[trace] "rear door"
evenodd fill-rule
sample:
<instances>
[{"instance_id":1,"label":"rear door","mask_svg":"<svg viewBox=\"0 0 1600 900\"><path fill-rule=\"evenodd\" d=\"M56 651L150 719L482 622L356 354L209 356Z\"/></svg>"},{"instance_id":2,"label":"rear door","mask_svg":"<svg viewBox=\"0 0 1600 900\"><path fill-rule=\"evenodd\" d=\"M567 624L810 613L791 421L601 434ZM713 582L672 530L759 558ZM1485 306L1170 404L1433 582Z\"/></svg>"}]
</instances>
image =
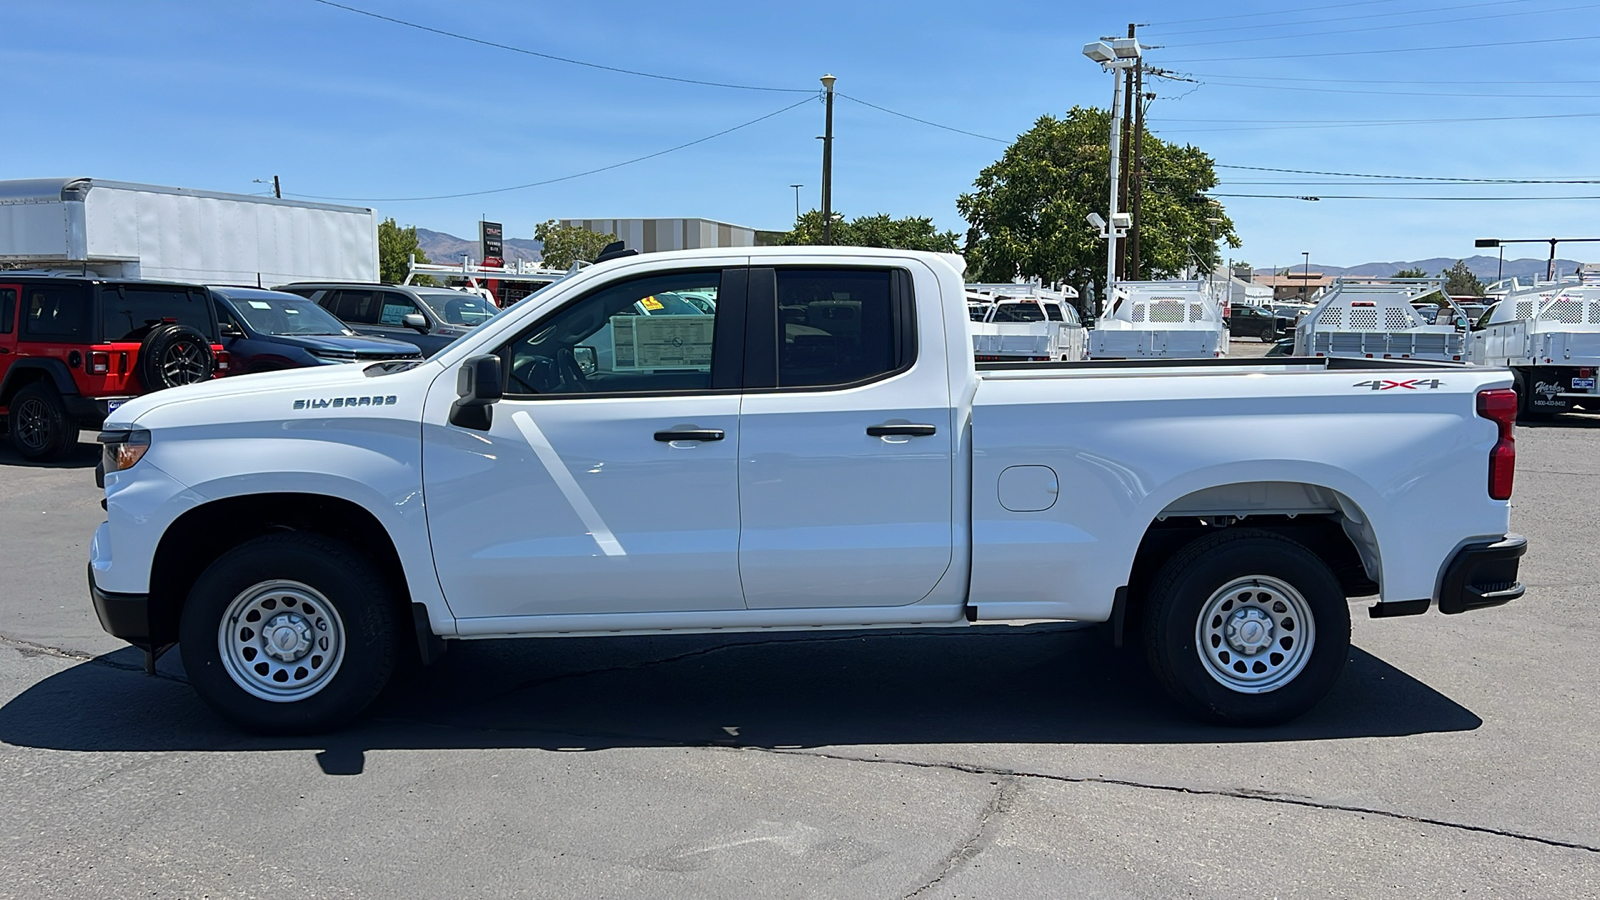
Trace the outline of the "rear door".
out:
<instances>
[{"instance_id":1,"label":"rear door","mask_svg":"<svg viewBox=\"0 0 1600 900\"><path fill-rule=\"evenodd\" d=\"M888 607L917 603L933 590L952 560L953 439L942 320L918 321L911 272L898 267L814 266L751 269L745 359L745 392L740 411L739 494L741 525L738 569L749 608ZM924 288L937 292L937 282L925 272Z\"/></svg>"},{"instance_id":2,"label":"rear door","mask_svg":"<svg viewBox=\"0 0 1600 900\"><path fill-rule=\"evenodd\" d=\"M2 383L15 357L17 337L17 313L22 292L20 284L0 284L0 383Z\"/></svg>"}]
</instances>

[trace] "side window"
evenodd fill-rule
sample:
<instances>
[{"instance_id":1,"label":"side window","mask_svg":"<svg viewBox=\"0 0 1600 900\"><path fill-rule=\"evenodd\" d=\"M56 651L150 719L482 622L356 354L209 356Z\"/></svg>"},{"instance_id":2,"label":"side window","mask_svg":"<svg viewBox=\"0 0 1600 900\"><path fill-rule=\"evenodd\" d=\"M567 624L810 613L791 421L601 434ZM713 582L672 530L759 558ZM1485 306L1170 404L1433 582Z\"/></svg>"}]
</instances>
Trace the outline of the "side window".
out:
<instances>
[{"instance_id":1,"label":"side window","mask_svg":"<svg viewBox=\"0 0 1600 900\"><path fill-rule=\"evenodd\" d=\"M898 311L891 286L896 280L894 271L886 269L779 269L776 273L779 336L777 386L781 388L847 385L880 377L910 364L901 351L911 325L909 310Z\"/></svg>"},{"instance_id":2,"label":"side window","mask_svg":"<svg viewBox=\"0 0 1600 900\"><path fill-rule=\"evenodd\" d=\"M721 269L653 275L605 286L549 315L501 349L507 372L506 394L516 396L581 395L591 393L708 391L713 385L713 348L719 328L727 324L730 305L717 303L725 277ZM743 323L733 320L730 333L738 337Z\"/></svg>"},{"instance_id":3,"label":"side window","mask_svg":"<svg viewBox=\"0 0 1600 900\"><path fill-rule=\"evenodd\" d=\"M332 297L322 302L336 317L350 324L377 324L379 308L377 301L377 292L366 290L340 290L332 292Z\"/></svg>"},{"instance_id":4,"label":"side window","mask_svg":"<svg viewBox=\"0 0 1600 900\"><path fill-rule=\"evenodd\" d=\"M377 323L382 325L399 327L403 325L404 316L419 312L414 302L408 297L398 292L382 292L382 304Z\"/></svg>"},{"instance_id":5,"label":"side window","mask_svg":"<svg viewBox=\"0 0 1600 900\"><path fill-rule=\"evenodd\" d=\"M62 285L25 286L22 335L26 338L80 342L87 341L89 319L88 291L79 288Z\"/></svg>"},{"instance_id":6,"label":"side window","mask_svg":"<svg viewBox=\"0 0 1600 900\"><path fill-rule=\"evenodd\" d=\"M13 332L16 313L18 292L16 288L10 287L0 287L0 334L9 334Z\"/></svg>"},{"instance_id":7,"label":"side window","mask_svg":"<svg viewBox=\"0 0 1600 900\"><path fill-rule=\"evenodd\" d=\"M1046 315L1046 318L1051 321L1065 321L1060 306L1053 303L1043 304Z\"/></svg>"}]
</instances>

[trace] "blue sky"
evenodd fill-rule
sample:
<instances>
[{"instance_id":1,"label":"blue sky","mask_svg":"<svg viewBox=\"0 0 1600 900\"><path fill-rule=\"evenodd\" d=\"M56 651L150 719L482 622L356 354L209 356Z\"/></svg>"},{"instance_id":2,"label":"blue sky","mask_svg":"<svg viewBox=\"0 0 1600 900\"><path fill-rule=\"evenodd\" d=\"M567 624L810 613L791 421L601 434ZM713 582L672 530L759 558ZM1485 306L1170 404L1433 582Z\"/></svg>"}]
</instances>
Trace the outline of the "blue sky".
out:
<instances>
[{"instance_id":1,"label":"blue sky","mask_svg":"<svg viewBox=\"0 0 1600 900\"><path fill-rule=\"evenodd\" d=\"M480 216L505 222L507 237L529 237L536 221L567 217L701 216L770 229L791 224L799 182L803 208L817 205L823 108L804 94L709 87L590 69L442 37L305 0L58 0L13 4L7 31L37 38L0 45L0 92L13 112L0 178L78 175L250 193L276 173L290 195L353 198L403 222L471 237ZM1150 63L1190 74L1199 82L1155 82L1149 125L1165 139L1195 143L1225 165L1427 177L1600 179L1600 0L1309 0L1292 8L1262 1L1230 4L1020 2L562 3L347 0L354 7L531 50L688 79L810 91L831 71L842 93L934 122L1009 141L1042 114L1110 101L1111 79L1079 54L1083 43L1140 21ZM1296 264L1307 249L1316 265L1473 254L1473 237L1600 236L1599 201L1454 202L1330 199L1317 202L1222 197L1245 245L1229 254L1260 266ZM836 108L834 207L845 214L930 215L943 227L964 231L954 200L1006 144L935 129L840 98ZM1600 197L1600 185L1425 184L1222 169L1224 194ZM550 185L467 198L401 201L554 179L673 147L799 104L751 126L645 162ZM1562 256L1600 260L1600 244L1562 247Z\"/></svg>"}]
</instances>

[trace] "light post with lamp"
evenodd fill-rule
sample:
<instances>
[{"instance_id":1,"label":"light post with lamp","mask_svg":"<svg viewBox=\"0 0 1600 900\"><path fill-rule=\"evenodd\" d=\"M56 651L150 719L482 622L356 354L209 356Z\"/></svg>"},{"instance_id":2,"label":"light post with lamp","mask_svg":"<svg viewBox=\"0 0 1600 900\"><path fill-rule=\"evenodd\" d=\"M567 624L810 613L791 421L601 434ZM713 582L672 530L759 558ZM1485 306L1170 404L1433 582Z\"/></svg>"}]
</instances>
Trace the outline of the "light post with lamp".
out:
<instances>
[{"instance_id":1,"label":"light post with lamp","mask_svg":"<svg viewBox=\"0 0 1600 900\"><path fill-rule=\"evenodd\" d=\"M1600 242L1600 238L1558 238L1536 239L1507 239L1490 238L1475 240L1474 245L1478 248L1501 248L1501 263L1497 271L1497 282L1503 273L1503 245L1514 243L1549 243L1550 250L1547 266L1546 281L1555 281L1555 264L1558 244L1564 242L1568 243L1585 242L1591 243Z\"/></svg>"},{"instance_id":2,"label":"light post with lamp","mask_svg":"<svg viewBox=\"0 0 1600 900\"><path fill-rule=\"evenodd\" d=\"M825 117L825 134L823 138L823 160L821 197L823 221L823 244L832 244L831 174L832 160L834 86L836 78L830 74L826 74L820 79L825 89L826 112Z\"/></svg>"},{"instance_id":3,"label":"light post with lamp","mask_svg":"<svg viewBox=\"0 0 1600 900\"><path fill-rule=\"evenodd\" d=\"M799 189L805 185L796 183L789 186L795 191L795 220L798 225L800 215L800 208Z\"/></svg>"},{"instance_id":4,"label":"light post with lamp","mask_svg":"<svg viewBox=\"0 0 1600 900\"><path fill-rule=\"evenodd\" d=\"M1306 300L1309 288L1309 251L1301 251L1304 258L1304 264L1301 297L1302 301Z\"/></svg>"},{"instance_id":5,"label":"light post with lamp","mask_svg":"<svg viewBox=\"0 0 1600 900\"><path fill-rule=\"evenodd\" d=\"M1104 225L1096 225L1107 242L1107 272L1101 300L1102 312L1109 298L1116 275L1117 241L1131 228L1131 216L1118 212L1120 161L1122 88L1124 71L1140 65L1143 49L1136 38L1118 38L1093 42L1084 46L1083 54L1113 74L1114 90L1110 109L1111 121L1109 140L1110 174L1108 220L1100 220ZM1092 214L1091 225L1100 217Z\"/></svg>"}]
</instances>

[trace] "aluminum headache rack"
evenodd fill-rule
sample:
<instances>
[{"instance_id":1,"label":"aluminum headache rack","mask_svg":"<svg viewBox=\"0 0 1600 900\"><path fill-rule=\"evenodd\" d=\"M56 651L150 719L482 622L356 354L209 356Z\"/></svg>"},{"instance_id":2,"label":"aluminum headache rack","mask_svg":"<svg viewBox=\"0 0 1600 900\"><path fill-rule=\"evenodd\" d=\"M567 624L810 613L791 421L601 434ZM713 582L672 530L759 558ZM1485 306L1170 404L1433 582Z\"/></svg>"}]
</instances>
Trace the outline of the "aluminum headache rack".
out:
<instances>
[{"instance_id":1,"label":"aluminum headache rack","mask_svg":"<svg viewBox=\"0 0 1600 900\"><path fill-rule=\"evenodd\" d=\"M1461 362L1467 358L1467 316L1445 293L1442 278L1347 279L1337 277L1310 312L1300 318L1295 330L1295 356L1389 359L1414 359ZM1438 306L1437 324L1430 324L1413 304L1424 299Z\"/></svg>"},{"instance_id":2,"label":"aluminum headache rack","mask_svg":"<svg viewBox=\"0 0 1600 900\"><path fill-rule=\"evenodd\" d=\"M1092 359L1211 358L1223 356L1227 349L1226 327L1219 303L1205 280L1180 281L1118 282L1113 285L1109 306L1089 335L1088 356Z\"/></svg>"}]
</instances>

